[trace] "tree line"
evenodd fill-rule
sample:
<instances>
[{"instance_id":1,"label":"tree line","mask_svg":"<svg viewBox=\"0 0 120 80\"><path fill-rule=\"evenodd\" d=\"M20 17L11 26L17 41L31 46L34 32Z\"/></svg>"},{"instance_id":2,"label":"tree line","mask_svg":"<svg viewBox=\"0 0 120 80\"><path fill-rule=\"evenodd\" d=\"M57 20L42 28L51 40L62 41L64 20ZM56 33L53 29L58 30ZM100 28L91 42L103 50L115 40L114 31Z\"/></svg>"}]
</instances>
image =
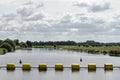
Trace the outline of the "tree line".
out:
<instances>
[{"instance_id":1,"label":"tree line","mask_svg":"<svg viewBox=\"0 0 120 80\"><path fill-rule=\"evenodd\" d=\"M21 42L17 39L13 40L9 39L4 39L6 40L0 40L0 48L3 49L4 53L9 52L15 51L18 47L21 48L26 48L34 46L60 46L64 45L73 46L71 45L78 46L87 46L85 47L94 46L120 46L120 43L105 43L97 42L93 40L88 40L85 42L78 42L67 40L69 41L32 41L28 40L24 42Z\"/></svg>"},{"instance_id":2,"label":"tree line","mask_svg":"<svg viewBox=\"0 0 120 80\"><path fill-rule=\"evenodd\" d=\"M0 40L0 49L2 49L2 54L4 54L8 52L12 52L16 50L18 48L25 48L32 47L32 45L31 41L21 42L20 43L18 39L13 40L9 39L4 39L6 40Z\"/></svg>"},{"instance_id":3,"label":"tree line","mask_svg":"<svg viewBox=\"0 0 120 80\"><path fill-rule=\"evenodd\" d=\"M120 42L118 43L105 43L97 42L93 40L88 40L85 42L78 42L67 40L69 41L45 41L47 42L41 41L37 41L31 42L32 46L45 46L46 45L50 46L57 45L55 46L59 45L57 46L62 45L70 45L83 46L87 46L85 47L90 46L120 46Z\"/></svg>"}]
</instances>

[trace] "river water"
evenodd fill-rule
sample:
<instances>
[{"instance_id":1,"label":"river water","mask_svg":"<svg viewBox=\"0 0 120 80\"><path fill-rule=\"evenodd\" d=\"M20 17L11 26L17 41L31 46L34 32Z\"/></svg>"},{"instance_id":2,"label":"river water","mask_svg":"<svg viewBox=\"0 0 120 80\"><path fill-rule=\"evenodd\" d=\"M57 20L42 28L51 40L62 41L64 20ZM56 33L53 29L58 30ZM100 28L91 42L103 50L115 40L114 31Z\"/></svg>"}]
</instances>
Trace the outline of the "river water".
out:
<instances>
[{"instance_id":1,"label":"river water","mask_svg":"<svg viewBox=\"0 0 120 80\"><path fill-rule=\"evenodd\" d=\"M19 64L19 60L21 59L23 64L24 63L30 63L32 67L36 67L41 63L46 63L48 67L54 67L56 63L60 63L64 64L65 67L71 67L72 62L73 63L77 63L81 65L79 66L86 67L87 67L89 63L95 63L97 67L104 67L104 64L107 63L112 63L114 67L115 66L120 66L120 58L118 57L110 57L109 55L95 54L91 54L78 52L68 51L60 49L59 50L55 49L44 49L34 48L31 50L18 50L14 52L5 54L6 55L0 55L0 64L1 66L5 66L8 63L13 63L17 66L22 66L22 64ZM119 80L120 78L120 69L118 68L114 68L113 71L105 71L104 68L97 68L96 71L92 72L89 72L88 69L84 68L81 68L80 71L76 72L72 72L71 69L72 68L65 68L62 72L58 71L54 71L56 70L53 68L47 68L49 69L45 72L38 72L40 71L36 68L32 68L31 71L22 71L22 69L17 67L15 71L7 71L6 68L0 68L0 80ZM82 62L80 62L80 58L82 58Z\"/></svg>"}]
</instances>

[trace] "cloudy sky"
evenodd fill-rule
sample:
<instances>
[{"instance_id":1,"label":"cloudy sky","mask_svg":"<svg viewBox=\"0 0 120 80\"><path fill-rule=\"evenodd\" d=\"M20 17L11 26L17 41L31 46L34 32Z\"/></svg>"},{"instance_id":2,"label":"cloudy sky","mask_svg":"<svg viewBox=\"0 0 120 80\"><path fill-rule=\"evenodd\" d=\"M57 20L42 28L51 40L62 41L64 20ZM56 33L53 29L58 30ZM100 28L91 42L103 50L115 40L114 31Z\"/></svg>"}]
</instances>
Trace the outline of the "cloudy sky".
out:
<instances>
[{"instance_id":1,"label":"cloudy sky","mask_svg":"<svg viewBox=\"0 0 120 80\"><path fill-rule=\"evenodd\" d=\"M38 40L45 41L54 41L73 40L79 42L89 40L93 40L103 42L120 42L120 0L0 0L0 39L4 39L9 38L14 39L18 39L22 41L30 40L35 41L40 41Z\"/></svg>"}]
</instances>

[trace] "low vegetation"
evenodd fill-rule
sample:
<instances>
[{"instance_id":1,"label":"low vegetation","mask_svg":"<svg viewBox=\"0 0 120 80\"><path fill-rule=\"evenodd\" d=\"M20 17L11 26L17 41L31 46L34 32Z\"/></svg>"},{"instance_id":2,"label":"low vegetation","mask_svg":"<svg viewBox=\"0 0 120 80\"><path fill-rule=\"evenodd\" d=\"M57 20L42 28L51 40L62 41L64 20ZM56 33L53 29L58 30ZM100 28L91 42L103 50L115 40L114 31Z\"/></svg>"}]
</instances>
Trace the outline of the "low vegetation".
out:
<instances>
[{"instance_id":1,"label":"low vegetation","mask_svg":"<svg viewBox=\"0 0 120 80\"><path fill-rule=\"evenodd\" d=\"M12 52L16 50L16 49L27 48L31 48L32 46L32 45L31 41L21 42L20 41L20 44L18 39L14 40L8 39L4 39L6 40L0 40L0 55L4 54L8 52Z\"/></svg>"},{"instance_id":2,"label":"low vegetation","mask_svg":"<svg viewBox=\"0 0 120 80\"><path fill-rule=\"evenodd\" d=\"M85 42L79 42L77 43L73 41L53 41L41 42L43 41L36 42L38 41L32 42L33 47L36 48L60 48L68 50L77 51L90 53L95 54L108 54L112 56L120 56L120 43L102 43L89 40Z\"/></svg>"},{"instance_id":3,"label":"low vegetation","mask_svg":"<svg viewBox=\"0 0 120 80\"><path fill-rule=\"evenodd\" d=\"M16 49L29 48L27 49L34 48L60 48L68 50L77 51L97 54L103 53L104 54L108 54L114 56L120 56L120 43L104 43L96 42L92 40L89 40L85 42L78 42L67 40L69 41L45 41L47 42L41 41L34 41L34 42L26 40L28 41L24 42L19 42L19 40L17 39L14 40L8 39L4 40L0 40L0 54L4 54L8 52L12 52L16 50Z\"/></svg>"},{"instance_id":4,"label":"low vegetation","mask_svg":"<svg viewBox=\"0 0 120 80\"><path fill-rule=\"evenodd\" d=\"M95 47L91 46L86 46L88 47L84 46L61 46L61 48L68 50L78 51L82 52L93 53L100 53L113 55L120 54L120 46L93 46Z\"/></svg>"}]
</instances>

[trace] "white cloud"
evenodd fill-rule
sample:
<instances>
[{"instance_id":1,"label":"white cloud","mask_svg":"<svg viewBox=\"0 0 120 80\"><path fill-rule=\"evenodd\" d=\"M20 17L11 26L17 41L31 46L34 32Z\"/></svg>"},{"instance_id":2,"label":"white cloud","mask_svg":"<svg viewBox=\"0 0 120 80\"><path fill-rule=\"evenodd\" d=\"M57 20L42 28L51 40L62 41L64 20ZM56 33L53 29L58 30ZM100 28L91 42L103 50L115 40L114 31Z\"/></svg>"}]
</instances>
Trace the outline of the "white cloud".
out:
<instances>
[{"instance_id":1,"label":"white cloud","mask_svg":"<svg viewBox=\"0 0 120 80\"><path fill-rule=\"evenodd\" d=\"M63 9L63 13L58 19L58 15L51 16L50 14L44 11L44 8L45 4L41 3L36 3L33 1L34 2L29 2L25 3L19 8L18 8L13 12L6 13L1 15L0 18L0 38L4 38L2 39L9 38L17 38L21 40L29 40L27 39L34 40L69 40L84 41L88 39L91 39L103 41L111 41L110 39L111 37L114 42L117 37L118 38L119 38L120 32L119 33L120 27L120 15L118 14L112 14L109 16L105 14L108 12L104 12L110 9L110 3L108 2L102 2L102 3L98 1L98 3L93 1L94 2L84 1L75 3L74 6L77 6L81 8L75 10L77 11L75 12L64 11L64 9ZM89 10L87 12L81 11L85 9ZM78 8L77 7L73 7L71 4L71 7L68 9L74 8ZM63 8L65 7L63 6L60 7ZM119 41L119 39L118 39L115 41ZM68 2L67 2L68 4L70 3ZM97 4L92 4L95 3ZM114 12L117 13L119 12Z\"/></svg>"}]
</instances>

